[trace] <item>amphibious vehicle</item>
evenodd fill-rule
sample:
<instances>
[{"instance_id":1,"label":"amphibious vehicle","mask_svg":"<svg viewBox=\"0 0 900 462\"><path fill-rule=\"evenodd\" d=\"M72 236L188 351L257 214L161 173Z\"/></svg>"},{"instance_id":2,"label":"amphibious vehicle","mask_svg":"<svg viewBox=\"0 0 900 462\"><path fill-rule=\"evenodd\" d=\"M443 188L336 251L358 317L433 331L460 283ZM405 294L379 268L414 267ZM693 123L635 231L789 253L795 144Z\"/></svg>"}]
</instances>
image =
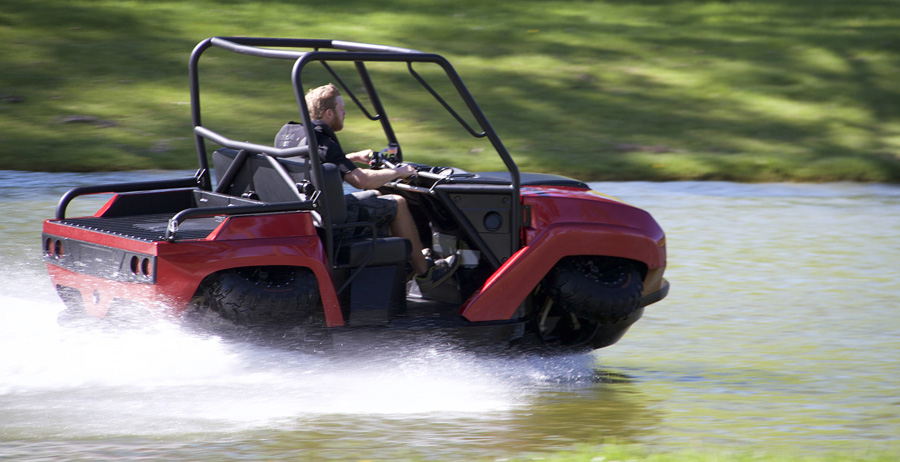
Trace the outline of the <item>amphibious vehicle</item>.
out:
<instances>
[{"instance_id":1,"label":"amphibious vehicle","mask_svg":"<svg viewBox=\"0 0 900 462\"><path fill-rule=\"evenodd\" d=\"M289 333L314 348L328 348L353 333L374 332L381 337L411 333L436 334L506 349L581 352L613 345L642 315L645 307L667 296L665 234L648 212L591 190L584 182L557 175L522 173L452 65L440 55L389 46L331 40L215 37L200 41L191 54L189 64L192 121L199 168L194 175L162 181L143 181L75 187L62 196L54 217L43 224L43 256L54 285L66 305L60 321L84 318L133 319L137 317L169 316L191 320L217 319L215 324L281 335ZM370 222L347 223L345 204L347 189L334 165L320 160L309 112L305 102L306 71L314 65L340 88L349 106L377 125L394 152L380 151L369 167L405 162L417 169L415 177L386 184L381 190L405 197L432 258L454 257L455 271L440 287L423 294L409 278L410 241L379 233ZM199 63L210 48L236 53L245 59L284 62L298 111L292 115L307 131L306 142L290 148L233 139L243 135L222 133L202 124ZM412 163L415 152L403 152L405 132L396 131L369 67L396 64L464 137L486 140L492 154L498 156L505 170L482 172ZM91 216L69 217L66 210L75 198L106 193L111 198ZM460 111L420 70L423 66L436 70L465 111ZM339 239L339 230L358 226L366 230L362 237Z\"/></svg>"}]
</instances>

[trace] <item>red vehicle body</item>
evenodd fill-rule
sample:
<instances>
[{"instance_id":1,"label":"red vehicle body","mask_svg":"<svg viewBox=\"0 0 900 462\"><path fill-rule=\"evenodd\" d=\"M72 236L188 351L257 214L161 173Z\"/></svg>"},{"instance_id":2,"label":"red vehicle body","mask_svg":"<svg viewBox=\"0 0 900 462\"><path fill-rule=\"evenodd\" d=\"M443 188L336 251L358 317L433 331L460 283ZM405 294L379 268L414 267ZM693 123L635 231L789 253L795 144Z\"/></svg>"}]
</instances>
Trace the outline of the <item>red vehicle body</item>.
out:
<instances>
[{"instance_id":1,"label":"red vehicle body","mask_svg":"<svg viewBox=\"0 0 900 462\"><path fill-rule=\"evenodd\" d=\"M72 189L61 199L56 217L43 224L44 257L53 282L68 307L60 319L90 317L111 319L160 315L202 319L213 316L250 329L302 332L317 347L333 341L331 334L359 331L449 333L507 349L510 345L562 351L584 351L611 345L642 315L644 307L665 297L669 286L663 275L666 264L665 234L648 212L590 190L580 181L552 175L522 174L449 63L438 55L378 45L304 39L214 38L200 42L191 57L192 113L200 167L196 176L171 180L90 186ZM199 57L211 46L261 58L287 59L293 63L292 79L303 125L312 126L303 91L302 71L309 62L354 62L374 114L390 144L399 142L366 68L366 62L400 62L476 138L486 137L496 149L508 171L473 173L454 168L413 164L419 172L412 180L391 182L381 189L405 197L435 257L454 255L462 262L452 278L435 294L422 294L407 279L410 247L405 239L377 234L349 241L335 237L335 230L368 224L343 222L343 188L336 170L308 152L317 152L315 137L310 130L307 145L284 149L229 139L201 124L198 69ZM423 62L440 66L480 127L474 131L413 68ZM78 195L112 193L116 194L90 217L66 218L66 207ZM368 113L338 75L334 75L350 98ZM205 148L209 141L221 147L210 156ZM404 161L401 150L390 162Z\"/></svg>"}]
</instances>

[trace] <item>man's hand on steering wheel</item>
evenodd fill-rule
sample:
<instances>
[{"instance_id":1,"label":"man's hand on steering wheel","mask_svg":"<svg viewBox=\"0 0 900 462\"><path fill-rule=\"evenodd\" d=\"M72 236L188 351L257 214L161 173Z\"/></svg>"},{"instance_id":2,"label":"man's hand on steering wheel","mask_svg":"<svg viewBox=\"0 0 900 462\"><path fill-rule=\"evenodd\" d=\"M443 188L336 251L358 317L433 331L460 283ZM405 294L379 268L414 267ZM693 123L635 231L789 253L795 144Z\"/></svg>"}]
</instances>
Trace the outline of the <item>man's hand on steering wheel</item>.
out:
<instances>
[{"instance_id":1,"label":"man's hand on steering wheel","mask_svg":"<svg viewBox=\"0 0 900 462\"><path fill-rule=\"evenodd\" d=\"M411 165L407 164L401 164L394 167L393 170L398 173L398 178L405 179L417 175L417 169Z\"/></svg>"}]
</instances>

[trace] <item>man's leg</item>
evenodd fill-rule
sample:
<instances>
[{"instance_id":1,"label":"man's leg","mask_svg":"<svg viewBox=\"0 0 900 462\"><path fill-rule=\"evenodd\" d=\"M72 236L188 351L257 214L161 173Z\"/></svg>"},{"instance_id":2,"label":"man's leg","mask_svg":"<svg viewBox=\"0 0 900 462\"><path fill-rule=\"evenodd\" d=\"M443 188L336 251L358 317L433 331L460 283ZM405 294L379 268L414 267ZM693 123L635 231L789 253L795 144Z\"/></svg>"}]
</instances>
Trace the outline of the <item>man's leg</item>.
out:
<instances>
[{"instance_id":1,"label":"man's leg","mask_svg":"<svg viewBox=\"0 0 900 462\"><path fill-rule=\"evenodd\" d=\"M402 237L408 239L411 243L412 251L411 264L416 274L424 274L428 269L428 264L426 259L422 252L423 246L417 228L407 204L406 199L398 195L393 195L397 203L397 213L390 226L391 234L398 237Z\"/></svg>"}]
</instances>

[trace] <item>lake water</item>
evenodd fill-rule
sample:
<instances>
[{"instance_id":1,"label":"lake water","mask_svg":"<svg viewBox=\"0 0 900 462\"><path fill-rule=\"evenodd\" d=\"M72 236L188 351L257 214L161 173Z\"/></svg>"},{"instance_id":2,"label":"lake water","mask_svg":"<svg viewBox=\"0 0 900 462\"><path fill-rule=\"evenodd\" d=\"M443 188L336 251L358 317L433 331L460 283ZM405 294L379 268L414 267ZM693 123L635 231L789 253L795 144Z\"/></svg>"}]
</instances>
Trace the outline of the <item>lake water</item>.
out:
<instances>
[{"instance_id":1,"label":"lake water","mask_svg":"<svg viewBox=\"0 0 900 462\"><path fill-rule=\"evenodd\" d=\"M61 192L75 185L118 181L122 174L55 174L0 171L0 459L5 460L399 460L486 460L530 456L612 441L643 444L654 452L696 448L792 454L900 448L900 186L852 184L598 183L591 186L649 210L668 233L670 296L647 309L645 315L618 344L587 356L490 358L440 345L399 345L395 350L336 355L305 354L189 333L165 322L126 331L83 331L59 328L54 319L63 306L51 287L40 257L41 220L51 217ZM92 212L98 200L75 202L69 215ZM173 173L141 172L127 179L171 177Z\"/></svg>"}]
</instances>

